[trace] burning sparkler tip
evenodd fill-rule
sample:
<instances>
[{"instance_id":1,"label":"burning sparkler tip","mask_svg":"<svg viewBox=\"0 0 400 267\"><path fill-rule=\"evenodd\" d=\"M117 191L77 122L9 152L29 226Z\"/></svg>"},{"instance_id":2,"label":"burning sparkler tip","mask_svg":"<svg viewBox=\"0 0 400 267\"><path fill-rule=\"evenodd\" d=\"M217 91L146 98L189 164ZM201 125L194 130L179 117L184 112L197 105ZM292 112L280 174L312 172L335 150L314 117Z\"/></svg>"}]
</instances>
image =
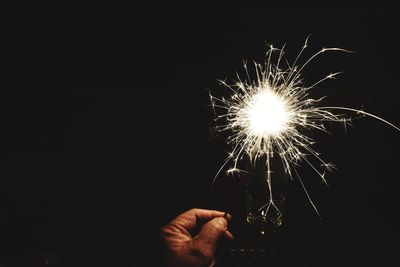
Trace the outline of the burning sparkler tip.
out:
<instances>
[{"instance_id":1,"label":"burning sparkler tip","mask_svg":"<svg viewBox=\"0 0 400 267\"><path fill-rule=\"evenodd\" d=\"M243 62L247 79L241 80L238 74L238 81L232 85L228 85L225 80L219 80L220 84L229 89L232 94L227 98L210 96L213 108L223 110L224 114L217 117L216 121L224 121L218 128L221 131L229 131L231 134L227 140L233 147L226 160L214 179L213 183L223 167L229 162L233 162L234 166L225 171L227 175L243 172L237 168L238 160L247 159L251 162L263 159L266 163L265 175L270 197L260 209L262 216L267 216L272 207L279 211L272 198L271 167L271 160L274 156L274 151L280 157L285 171L292 179L295 172L312 206L321 219L320 215L295 168L305 162L318 174L325 185L329 186L325 177L327 172L331 172L336 166L321 159L320 154L312 148L315 142L310 136L305 135L306 131L313 129L329 133L324 125L328 122L336 122L343 123L345 128L347 124L351 124L351 118L346 118L340 114L335 114L332 110L337 110L354 112L359 115L372 117L385 123L400 131L400 128L379 117L364 111L351 108L319 105L325 96L313 99L310 95L310 89L314 88L322 82L328 79L334 79L343 72L331 73L309 87L305 86L302 78L303 70L319 55L328 51L335 51L352 53L353 51L337 48L322 48L302 64L298 64L304 51L308 46L310 34L306 39L300 52L292 64L283 59L283 48L279 49L270 44L265 63L261 64L254 62L254 78L249 74L247 62ZM282 62L288 64L287 68L282 68ZM318 162L307 159L310 157Z\"/></svg>"}]
</instances>

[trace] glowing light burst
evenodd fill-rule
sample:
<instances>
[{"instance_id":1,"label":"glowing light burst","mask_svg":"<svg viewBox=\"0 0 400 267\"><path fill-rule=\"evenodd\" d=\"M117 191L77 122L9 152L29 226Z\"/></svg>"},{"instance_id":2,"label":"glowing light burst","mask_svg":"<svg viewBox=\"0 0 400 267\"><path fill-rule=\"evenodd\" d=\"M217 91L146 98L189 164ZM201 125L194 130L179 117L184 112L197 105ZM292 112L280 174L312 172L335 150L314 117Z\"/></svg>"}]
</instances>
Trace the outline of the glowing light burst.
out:
<instances>
[{"instance_id":1,"label":"glowing light burst","mask_svg":"<svg viewBox=\"0 0 400 267\"><path fill-rule=\"evenodd\" d=\"M220 173L229 162L233 165L226 171L229 175L246 171L238 168L238 163L246 157L253 163L261 159L266 160L265 168L268 198L258 211L265 217L273 210L280 213L278 208L273 199L271 177L271 159L276 156L280 157L285 172L292 178L297 177L314 209L319 217L319 213L296 169L302 163L308 164L327 185L325 174L333 169L333 165L324 161L318 152L312 148L314 142L313 138L303 133L311 129L315 129L326 132L325 124L329 122L339 122L345 125L350 123L351 117L333 113L334 110L338 110L352 112L358 115L367 116L377 119L400 131L398 127L379 117L364 111L352 108L332 106L319 106L323 98L315 99L310 96L311 90L325 80L333 79L340 73L332 73L309 86L304 86L302 72L307 65L319 55L329 51L352 52L338 48L323 48L312 56L301 65L297 64L307 46L308 37L292 65L284 59L284 48L278 49L271 46L266 54L266 62L262 65L254 62L254 79L249 73L247 64L243 64L247 77L243 79L239 78L232 86L223 81L220 82L231 91L231 96L227 98L219 98L209 94L214 112L220 108L223 112L215 118L218 123L217 130L230 132L226 143L232 144L232 150L213 180L212 185Z\"/></svg>"}]
</instances>

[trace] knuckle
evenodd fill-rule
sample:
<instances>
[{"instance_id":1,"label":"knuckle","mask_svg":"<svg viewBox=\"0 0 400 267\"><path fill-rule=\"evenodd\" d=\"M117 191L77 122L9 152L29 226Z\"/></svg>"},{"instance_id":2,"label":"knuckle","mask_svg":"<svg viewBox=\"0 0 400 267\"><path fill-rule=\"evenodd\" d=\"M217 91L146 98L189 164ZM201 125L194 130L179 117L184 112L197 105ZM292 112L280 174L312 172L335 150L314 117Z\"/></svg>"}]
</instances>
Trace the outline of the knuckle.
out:
<instances>
[{"instance_id":1,"label":"knuckle","mask_svg":"<svg viewBox=\"0 0 400 267\"><path fill-rule=\"evenodd\" d=\"M193 208L189 210L190 212L197 213L199 210L199 208Z\"/></svg>"},{"instance_id":2,"label":"knuckle","mask_svg":"<svg viewBox=\"0 0 400 267\"><path fill-rule=\"evenodd\" d=\"M213 228L215 232L220 233L224 233L226 231L226 227L223 226L218 223L215 223L209 226Z\"/></svg>"},{"instance_id":3,"label":"knuckle","mask_svg":"<svg viewBox=\"0 0 400 267\"><path fill-rule=\"evenodd\" d=\"M217 218L213 220L210 224L210 226L211 226L219 231L223 232L226 231L227 227L227 223L225 219L219 218Z\"/></svg>"},{"instance_id":4,"label":"knuckle","mask_svg":"<svg viewBox=\"0 0 400 267\"><path fill-rule=\"evenodd\" d=\"M174 226L170 225L167 225L165 226L160 229L159 230L160 235L163 237L165 237L173 235L175 232L176 234L176 228L175 230Z\"/></svg>"}]
</instances>

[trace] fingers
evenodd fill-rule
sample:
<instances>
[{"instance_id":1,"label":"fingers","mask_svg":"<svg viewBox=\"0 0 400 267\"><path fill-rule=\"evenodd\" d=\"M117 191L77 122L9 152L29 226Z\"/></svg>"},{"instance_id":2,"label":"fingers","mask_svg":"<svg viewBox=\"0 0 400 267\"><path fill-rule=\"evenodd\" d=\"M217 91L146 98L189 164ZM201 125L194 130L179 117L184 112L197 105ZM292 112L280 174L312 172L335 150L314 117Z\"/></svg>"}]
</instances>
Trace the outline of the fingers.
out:
<instances>
[{"instance_id":1,"label":"fingers","mask_svg":"<svg viewBox=\"0 0 400 267\"><path fill-rule=\"evenodd\" d=\"M228 229L225 233L225 237L229 239L229 240L233 240L234 238L232 234L232 232L231 234L229 230Z\"/></svg>"},{"instance_id":2,"label":"fingers","mask_svg":"<svg viewBox=\"0 0 400 267\"><path fill-rule=\"evenodd\" d=\"M204 250L206 254L214 255L215 250L217 245L222 236L225 236L227 232L227 228L228 220L223 217L215 218L204 225L203 226L197 236L192 240L195 246ZM233 236L229 233L228 231L228 236Z\"/></svg>"},{"instance_id":3,"label":"fingers","mask_svg":"<svg viewBox=\"0 0 400 267\"><path fill-rule=\"evenodd\" d=\"M205 263L204 266L213 266L214 260L214 254L218 243L222 236L226 235L227 229L227 225L228 221L223 217L219 217L213 219L207 223L203 225L203 226L197 236L194 237L188 245L188 251L192 258L196 259L201 262Z\"/></svg>"},{"instance_id":4,"label":"fingers","mask_svg":"<svg viewBox=\"0 0 400 267\"><path fill-rule=\"evenodd\" d=\"M172 219L171 224L178 225L188 230L194 229L199 222L199 221L204 222L206 222L218 217L222 217L226 214L223 212L214 210L198 209L192 209L190 210L185 212L180 215L173 220ZM232 215L228 214L227 213L226 218L226 219L230 220Z\"/></svg>"},{"instance_id":5,"label":"fingers","mask_svg":"<svg viewBox=\"0 0 400 267\"><path fill-rule=\"evenodd\" d=\"M205 220L208 221L213 219L217 217L223 217L225 213L220 211L213 210L197 209L193 209L188 212L193 212L195 215L197 219Z\"/></svg>"}]
</instances>

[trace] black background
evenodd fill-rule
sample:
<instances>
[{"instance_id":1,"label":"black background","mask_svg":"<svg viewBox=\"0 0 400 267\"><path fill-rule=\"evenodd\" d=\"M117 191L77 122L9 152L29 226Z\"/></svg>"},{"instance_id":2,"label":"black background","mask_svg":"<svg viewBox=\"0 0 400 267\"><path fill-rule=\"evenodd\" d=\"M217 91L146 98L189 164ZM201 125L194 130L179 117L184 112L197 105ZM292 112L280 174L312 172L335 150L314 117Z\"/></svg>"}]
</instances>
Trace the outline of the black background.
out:
<instances>
[{"instance_id":1,"label":"black background","mask_svg":"<svg viewBox=\"0 0 400 267\"><path fill-rule=\"evenodd\" d=\"M209 192L210 182L226 157L224 140L212 131L214 124L207 88L224 95L217 79L235 80L235 72L242 72L243 60L262 62L269 43L279 48L286 43L286 57L293 62L307 35L311 35L305 58L323 47L341 47L357 53L330 53L322 55L304 71L305 83L309 85L331 72L344 71L337 79L323 83L314 92L316 96L328 95L326 104L362 108L400 126L398 107L398 68L397 15L389 9L367 8L274 8L263 6L218 9L192 7L158 8L104 7L45 7L52 12L31 12L30 6L23 8L5 24L5 63L4 80L10 81L0 90L1 112L0 227L1 263L48 261L59 266L126 266L132 253L143 261L148 255L144 251L152 246L152 232L181 212L192 207L222 209L232 209L229 198L233 191L234 178L221 176L213 193ZM306 164L298 169L321 213L322 221L317 217L297 182L290 191L285 232L286 249L283 254L289 266L387 266L395 259L398 234L398 162L399 132L377 120L364 118L353 121L353 126L344 131L342 125L327 125L332 135L309 132L317 141L315 147L327 161L335 163L339 169L326 177L331 187L326 187ZM231 231L241 240L241 226L233 224ZM224 246L241 247L237 241Z\"/></svg>"}]
</instances>

